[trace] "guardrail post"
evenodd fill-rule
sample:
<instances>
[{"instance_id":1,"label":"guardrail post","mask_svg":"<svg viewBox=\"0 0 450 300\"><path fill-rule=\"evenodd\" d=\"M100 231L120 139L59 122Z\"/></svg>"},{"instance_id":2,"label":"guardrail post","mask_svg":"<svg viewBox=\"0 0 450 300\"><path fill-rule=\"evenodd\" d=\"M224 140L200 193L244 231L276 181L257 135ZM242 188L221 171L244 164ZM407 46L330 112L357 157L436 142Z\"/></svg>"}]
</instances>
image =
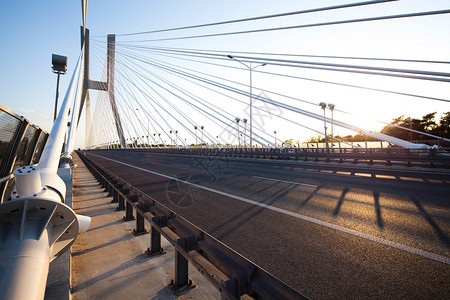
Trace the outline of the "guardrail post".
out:
<instances>
[{"instance_id":1,"label":"guardrail post","mask_svg":"<svg viewBox=\"0 0 450 300\"><path fill-rule=\"evenodd\" d=\"M175 283L169 288L174 292L190 287L193 287L192 282L189 278L188 273L188 261L181 252L182 251L187 253L195 248L196 242L196 236L191 236L182 238L176 240L175 261ZM180 247L182 249L176 249Z\"/></svg>"},{"instance_id":2,"label":"guardrail post","mask_svg":"<svg viewBox=\"0 0 450 300\"><path fill-rule=\"evenodd\" d=\"M133 215L133 206L131 202L135 202L134 199L139 197L138 196L134 194L132 195L128 195L127 198L128 199L126 202L126 213L123 219L124 222L129 221L131 221L135 219Z\"/></svg>"},{"instance_id":3,"label":"guardrail post","mask_svg":"<svg viewBox=\"0 0 450 300\"><path fill-rule=\"evenodd\" d=\"M152 218L150 242L150 246L145 253L148 257L165 253L163 248L161 246L161 235L155 226L157 226L160 228L166 227L168 224L168 216L157 216Z\"/></svg>"},{"instance_id":4,"label":"guardrail post","mask_svg":"<svg viewBox=\"0 0 450 300\"><path fill-rule=\"evenodd\" d=\"M116 211L121 211L125 210L125 202L124 195L126 198L128 194L129 196L130 189L128 188L122 188L121 190L120 188L120 193L118 193L118 208L117 206Z\"/></svg>"},{"instance_id":5,"label":"guardrail post","mask_svg":"<svg viewBox=\"0 0 450 300\"><path fill-rule=\"evenodd\" d=\"M112 177L109 182L108 189L108 197L113 197L113 199L111 201L112 204L114 200L115 185L119 182L118 181L115 176L112 176Z\"/></svg>"},{"instance_id":6,"label":"guardrail post","mask_svg":"<svg viewBox=\"0 0 450 300\"><path fill-rule=\"evenodd\" d=\"M119 192L123 185L119 180L115 180L115 182L113 188L113 200L112 198L111 203L118 203L119 197Z\"/></svg>"},{"instance_id":7,"label":"guardrail post","mask_svg":"<svg viewBox=\"0 0 450 300\"><path fill-rule=\"evenodd\" d=\"M145 226L144 222L145 220L142 214L140 213L143 212L144 212L144 205L140 204L137 204L136 215L136 227L133 231L133 235L137 236L140 235L148 233L146 229L145 230ZM140 212L138 210L138 209L142 211Z\"/></svg>"}]
</instances>

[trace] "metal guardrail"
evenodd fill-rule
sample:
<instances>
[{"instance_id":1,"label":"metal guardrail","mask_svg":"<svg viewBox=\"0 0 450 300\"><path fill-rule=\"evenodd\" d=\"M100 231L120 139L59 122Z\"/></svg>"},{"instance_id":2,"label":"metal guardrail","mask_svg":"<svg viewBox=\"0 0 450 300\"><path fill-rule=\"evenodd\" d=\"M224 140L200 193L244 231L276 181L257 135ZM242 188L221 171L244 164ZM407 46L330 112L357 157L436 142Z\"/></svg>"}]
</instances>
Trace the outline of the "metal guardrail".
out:
<instances>
[{"instance_id":1,"label":"metal guardrail","mask_svg":"<svg viewBox=\"0 0 450 300\"><path fill-rule=\"evenodd\" d=\"M146 252L148 256L158 255L164 253L161 244L161 234L175 247L175 277L171 284L171 290L175 292L189 288L192 284L188 276L188 261L220 291L222 299L238 299L243 295L248 295L260 299L307 299L303 295L276 278L260 267L236 252L151 197L97 164L93 161L83 152L77 151L79 156L87 167L114 200L110 201L118 204L117 211L125 211L124 221L136 220L136 227L133 232L136 235L147 233L143 222L147 221L151 227L150 246Z\"/></svg>"},{"instance_id":2,"label":"metal guardrail","mask_svg":"<svg viewBox=\"0 0 450 300\"><path fill-rule=\"evenodd\" d=\"M18 115L0 104L0 179L9 178L0 182L0 203L4 202L9 198L14 183L13 176L9 177L13 170L19 167L29 165L36 164L39 160L45 145L49 134L37 126L32 124L23 117Z\"/></svg>"},{"instance_id":3,"label":"metal guardrail","mask_svg":"<svg viewBox=\"0 0 450 300\"><path fill-rule=\"evenodd\" d=\"M113 149L116 151L144 151L154 153L165 153L191 155L216 156L251 158L270 159L291 160L318 161L344 163L344 162L357 163L391 165L430 167L450 168L450 149L445 148L435 149L419 149L387 148L316 148L290 148L278 149L256 148L252 149L246 148L223 148L219 149L215 148L179 148L150 149L138 148L136 149Z\"/></svg>"}]
</instances>

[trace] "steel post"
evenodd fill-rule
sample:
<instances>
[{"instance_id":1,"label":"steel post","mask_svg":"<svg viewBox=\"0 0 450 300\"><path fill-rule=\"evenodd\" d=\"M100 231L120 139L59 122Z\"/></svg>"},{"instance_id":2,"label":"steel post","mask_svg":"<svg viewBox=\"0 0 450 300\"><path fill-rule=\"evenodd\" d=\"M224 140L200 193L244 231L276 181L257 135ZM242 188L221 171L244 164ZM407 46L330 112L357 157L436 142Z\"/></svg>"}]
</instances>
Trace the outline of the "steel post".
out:
<instances>
[{"instance_id":1,"label":"steel post","mask_svg":"<svg viewBox=\"0 0 450 300\"><path fill-rule=\"evenodd\" d=\"M128 200L126 202L126 213L124 218L122 219L125 221L131 221L135 219L133 213L133 206L130 201L135 202L133 201L134 197L137 197L137 195L129 195L127 196Z\"/></svg>"},{"instance_id":2,"label":"steel post","mask_svg":"<svg viewBox=\"0 0 450 300\"><path fill-rule=\"evenodd\" d=\"M188 262L186 258L177 250L176 249L175 258L175 288L180 288L188 285L189 283L188 270ZM187 241L186 237L181 239L177 239L176 242L181 248L187 251Z\"/></svg>"},{"instance_id":3,"label":"steel post","mask_svg":"<svg viewBox=\"0 0 450 300\"><path fill-rule=\"evenodd\" d=\"M27 220L27 226L22 227L22 222L17 222L11 225L4 237L3 247L0 252L0 264L5 271L6 278L0 281L1 299L30 299L31 294L36 299L43 299L45 290L51 253L49 246L50 238L52 234L52 226L47 227L40 236L37 231L41 226L41 220Z\"/></svg>"},{"instance_id":4,"label":"steel post","mask_svg":"<svg viewBox=\"0 0 450 300\"><path fill-rule=\"evenodd\" d=\"M136 211L136 228L133 230L133 234L136 235L141 235L147 233L146 229L145 228L145 220L142 214L137 210ZM137 206L142 212L144 209L143 205L139 204Z\"/></svg>"},{"instance_id":5,"label":"steel post","mask_svg":"<svg viewBox=\"0 0 450 300\"><path fill-rule=\"evenodd\" d=\"M163 249L161 246L161 235L158 231L154 226L151 226L150 244L150 248L146 251L147 256L151 256L163 253Z\"/></svg>"}]
</instances>

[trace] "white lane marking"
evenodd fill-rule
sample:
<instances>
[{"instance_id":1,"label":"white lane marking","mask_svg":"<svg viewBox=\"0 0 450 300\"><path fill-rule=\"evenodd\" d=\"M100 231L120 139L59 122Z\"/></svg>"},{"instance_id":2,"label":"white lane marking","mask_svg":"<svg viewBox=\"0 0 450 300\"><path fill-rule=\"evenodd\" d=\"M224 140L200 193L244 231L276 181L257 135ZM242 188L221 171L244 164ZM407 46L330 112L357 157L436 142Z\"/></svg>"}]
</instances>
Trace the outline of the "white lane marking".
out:
<instances>
[{"instance_id":1,"label":"white lane marking","mask_svg":"<svg viewBox=\"0 0 450 300\"><path fill-rule=\"evenodd\" d=\"M290 216L299 219L332 229L381 244L390 247L442 263L449 265L450 263L450 258L423 250L412 247L395 242L387 240L374 236L323 221L316 219L290 211L280 208L272 206L252 200L228 193L189 182L170 176L122 162L113 159L91 154L100 158L106 159L114 162L162 177L179 181L185 184L191 185L201 189L215 193L257 206Z\"/></svg>"},{"instance_id":2,"label":"white lane marking","mask_svg":"<svg viewBox=\"0 0 450 300\"><path fill-rule=\"evenodd\" d=\"M282 180L270 178L257 176L253 176L251 177L265 180L276 181L280 182L293 184L305 186L312 187L316 188L318 186L316 185L308 184L296 182Z\"/></svg>"},{"instance_id":3,"label":"white lane marking","mask_svg":"<svg viewBox=\"0 0 450 300\"><path fill-rule=\"evenodd\" d=\"M175 164L175 163L171 165L176 166L187 168L192 168L190 166L182 164Z\"/></svg>"}]
</instances>

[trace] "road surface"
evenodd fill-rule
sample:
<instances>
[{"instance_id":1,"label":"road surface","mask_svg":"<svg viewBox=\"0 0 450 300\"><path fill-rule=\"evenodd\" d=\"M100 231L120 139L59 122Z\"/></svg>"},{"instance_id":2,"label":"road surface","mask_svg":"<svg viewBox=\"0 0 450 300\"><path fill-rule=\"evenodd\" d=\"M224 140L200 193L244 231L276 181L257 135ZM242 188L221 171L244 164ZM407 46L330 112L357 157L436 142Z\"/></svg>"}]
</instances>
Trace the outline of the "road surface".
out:
<instances>
[{"instance_id":1,"label":"road surface","mask_svg":"<svg viewBox=\"0 0 450 300\"><path fill-rule=\"evenodd\" d=\"M198 226L311 299L411 298L444 299L450 297L450 204L450 173L438 170L422 170L407 168L382 168L348 164L344 165L308 162L178 155L147 153L143 151L99 150L86 152L89 157Z\"/></svg>"}]
</instances>

